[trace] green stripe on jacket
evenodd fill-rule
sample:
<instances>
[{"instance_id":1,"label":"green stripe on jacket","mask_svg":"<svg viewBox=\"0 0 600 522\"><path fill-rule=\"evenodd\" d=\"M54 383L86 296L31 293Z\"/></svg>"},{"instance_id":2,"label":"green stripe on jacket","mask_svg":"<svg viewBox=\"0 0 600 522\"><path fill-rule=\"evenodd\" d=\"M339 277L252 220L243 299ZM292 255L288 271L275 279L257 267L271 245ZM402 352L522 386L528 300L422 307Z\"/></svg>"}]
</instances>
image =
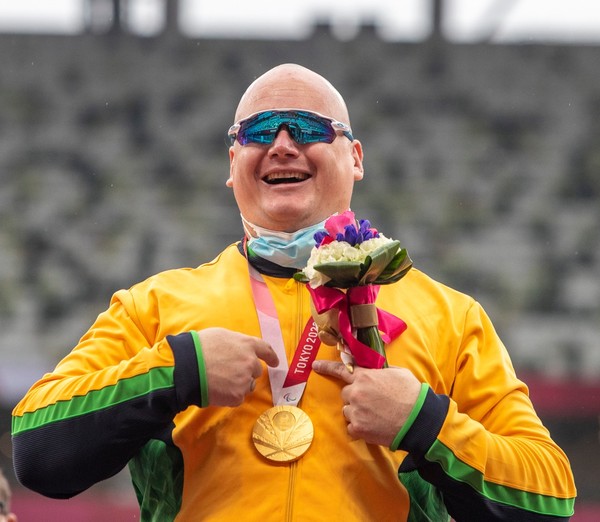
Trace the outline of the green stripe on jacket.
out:
<instances>
[{"instance_id":1,"label":"green stripe on jacket","mask_svg":"<svg viewBox=\"0 0 600 522\"><path fill-rule=\"evenodd\" d=\"M173 366L152 368L146 373L121 380L114 384L98 390L93 390L82 396L75 396L68 400L60 401L31 412L26 413L19 417L13 417L12 434L14 435L49 424L102 410L151 393L156 391L173 387L173 374L174 370Z\"/></svg>"},{"instance_id":2,"label":"green stripe on jacket","mask_svg":"<svg viewBox=\"0 0 600 522\"><path fill-rule=\"evenodd\" d=\"M458 459L451 450L437 439L425 456L427 460L439 463L446 474L454 480L469 484L474 489L489 500L540 514L553 516L568 517L573 515L575 498L563 499L545 495L528 492L486 481L482 473Z\"/></svg>"}]
</instances>

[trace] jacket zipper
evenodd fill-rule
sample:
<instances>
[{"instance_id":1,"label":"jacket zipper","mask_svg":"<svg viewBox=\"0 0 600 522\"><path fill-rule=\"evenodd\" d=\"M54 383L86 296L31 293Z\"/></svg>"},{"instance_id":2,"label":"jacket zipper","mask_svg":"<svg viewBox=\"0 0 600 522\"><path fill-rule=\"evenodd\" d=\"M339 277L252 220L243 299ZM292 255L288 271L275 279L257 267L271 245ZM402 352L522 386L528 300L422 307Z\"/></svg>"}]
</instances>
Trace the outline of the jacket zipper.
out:
<instances>
[{"instance_id":1,"label":"jacket zipper","mask_svg":"<svg viewBox=\"0 0 600 522\"><path fill-rule=\"evenodd\" d=\"M288 485L286 517L287 522L293 522L294 504L294 498L295 486L298 462L295 461L290 464L290 471ZM300 283L295 283L296 297L296 327L294 348L297 346L298 340L304 329L303 318L303 294Z\"/></svg>"},{"instance_id":2,"label":"jacket zipper","mask_svg":"<svg viewBox=\"0 0 600 522\"><path fill-rule=\"evenodd\" d=\"M295 461L290 464L290 472L288 486L288 495L286 511L286 522L293 522L294 500L293 502L294 495L296 476L297 465L297 461Z\"/></svg>"}]
</instances>

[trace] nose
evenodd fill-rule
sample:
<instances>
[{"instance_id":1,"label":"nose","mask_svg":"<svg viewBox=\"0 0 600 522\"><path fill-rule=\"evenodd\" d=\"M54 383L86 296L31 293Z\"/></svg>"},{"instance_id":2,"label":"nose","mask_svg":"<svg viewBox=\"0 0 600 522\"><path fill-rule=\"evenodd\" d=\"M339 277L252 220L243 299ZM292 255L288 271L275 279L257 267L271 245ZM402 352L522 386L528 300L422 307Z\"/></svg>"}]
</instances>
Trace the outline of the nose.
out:
<instances>
[{"instance_id":1,"label":"nose","mask_svg":"<svg viewBox=\"0 0 600 522\"><path fill-rule=\"evenodd\" d=\"M280 156L297 156L299 152L298 145L291 135L288 128L285 126L281 126L276 136L269 149L269 154L271 157Z\"/></svg>"}]
</instances>

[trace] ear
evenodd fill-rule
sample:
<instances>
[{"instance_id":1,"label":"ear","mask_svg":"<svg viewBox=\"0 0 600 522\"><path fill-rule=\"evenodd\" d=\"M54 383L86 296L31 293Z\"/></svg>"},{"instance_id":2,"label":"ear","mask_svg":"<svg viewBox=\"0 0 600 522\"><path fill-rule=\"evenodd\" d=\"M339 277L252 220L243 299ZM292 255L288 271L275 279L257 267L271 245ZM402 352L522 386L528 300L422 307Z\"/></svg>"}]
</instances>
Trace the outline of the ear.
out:
<instances>
[{"instance_id":1,"label":"ear","mask_svg":"<svg viewBox=\"0 0 600 522\"><path fill-rule=\"evenodd\" d=\"M229 177L227 181L226 182L226 186L230 188L234 187L233 186L233 178L234 158L235 154L233 145L229 149L230 171Z\"/></svg>"},{"instance_id":2,"label":"ear","mask_svg":"<svg viewBox=\"0 0 600 522\"><path fill-rule=\"evenodd\" d=\"M358 140L354 140L352 143L352 155L354 162L353 168L354 172L354 180L358 181L362 180L364 176L363 157L363 150L361 142Z\"/></svg>"}]
</instances>

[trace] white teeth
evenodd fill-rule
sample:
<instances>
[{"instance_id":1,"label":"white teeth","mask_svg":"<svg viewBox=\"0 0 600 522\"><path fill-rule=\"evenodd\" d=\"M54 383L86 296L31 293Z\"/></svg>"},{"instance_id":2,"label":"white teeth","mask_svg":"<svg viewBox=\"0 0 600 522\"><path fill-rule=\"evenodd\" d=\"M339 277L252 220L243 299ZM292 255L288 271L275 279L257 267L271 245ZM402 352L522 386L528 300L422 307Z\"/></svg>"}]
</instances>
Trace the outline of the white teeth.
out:
<instances>
[{"instance_id":1,"label":"white teeth","mask_svg":"<svg viewBox=\"0 0 600 522\"><path fill-rule=\"evenodd\" d=\"M276 173L272 173L266 176L264 180L268 182L278 180L285 179L298 180L302 181L308 179L308 175L304 173L294 172L278 172Z\"/></svg>"}]
</instances>

